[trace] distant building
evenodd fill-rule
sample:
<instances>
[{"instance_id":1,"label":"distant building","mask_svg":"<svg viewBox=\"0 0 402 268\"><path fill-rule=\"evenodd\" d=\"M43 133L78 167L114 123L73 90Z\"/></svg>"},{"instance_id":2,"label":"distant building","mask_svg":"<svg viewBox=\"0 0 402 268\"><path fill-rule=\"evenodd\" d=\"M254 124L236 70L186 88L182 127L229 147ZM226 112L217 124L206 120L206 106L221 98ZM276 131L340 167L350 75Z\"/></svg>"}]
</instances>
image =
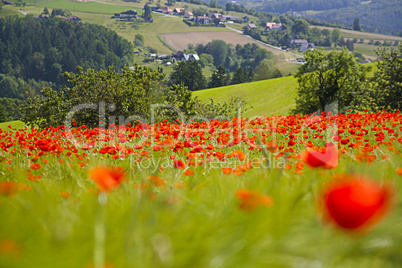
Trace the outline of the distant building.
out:
<instances>
[{"instance_id":1,"label":"distant building","mask_svg":"<svg viewBox=\"0 0 402 268\"><path fill-rule=\"evenodd\" d=\"M160 7L160 8L156 10L156 12L164 14L173 14L173 10L168 7L164 6L166 7Z\"/></svg>"},{"instance_id":2,"label":"distant building","mask_svg":"<svg viewBox=\"0 0 402 268\"><path fill-rule=\"evenodd\" d=\"M131 21L132 19L136 19L137 17L138 12L135 10L130 10L120 13L115 13L114 16L111 17L111 19L116 19L118 21Z\"/></svg>"},{"instance_id":3,"label":"distant building","mask_svg":"<svg viewBox=\"0 0 402 268\"><path fill-rule=\"evenodd\" d=\"M279 24L272 22L268 22L267 21L266 26L264 30L266 32L271 32L269 31L274 30L278 31L282 30L282 24L279 23Z\"/></svg>"},{"instance_id":4,"label":"distant building","mask_svg":"<svg viewBox=\"0 0 402 268\"><path fill-rule=\"evenodd\" d=\"M233 20L231 21L237 20L240 18L235 16L229 15L222 15L224 21L225 20Z\"/></svg>"},{"instance_id":5,"label":"distant building","mask_svg":"<svg viewBox=\"0 0 402 268\"><path fill-rule=\"evenodd\" d=\"M196 17L195 18L195 22L203 24L210 24L211 20L208 16L198 16Z\"/></svg>"},{"instance_id":6,"label":"distant building","mask_svg":"<svg viewBox=\"0 0 402 268\"><path fill-rule=\"evenodd\" d=\"M300 52L306 52L308 50L314 50L315 48L315 47L314 43L307 43L302 44L300 48Z\"/></svg>"},{"instance_id":7,"label":"distant building","mask_svg":"<svg viewBox=\"0 0 402 268\"><path fill-rule=\"evenodd\" d=\"M179 51L177 52L172 54L172 57L177 61L184 61L186 62L190 60L196 60L196 61L200 60L198 54L186 54L181 51Z\"/></svg>"},{"instance_id":8,"label":"distant building","mask_svg":"<svg viewBox=\"0 0 402 268\"><path fill-rule=\"evenodd\" d=\"M184 14L185 10L184 8L175 8L173 11L173 15L177 15Z\"/></svg>"},{"instance_id":9,"label":"distant building","mask_svg":"<svg viewBox=\"0 0 402 268\"><path fill-rule=\"evenodd\" d=\"M186 11L185 10L184 17L184 18L188 19L192 19L194 15L193 14L192 12Z\"/></svg>"},{"instance_id":10,"label":"distant building","mask_svg":"<svg viewBox=\"0 0 402 268\"><path fill-rule=\"evenodd\" d=\"M292 39L291 42L291 48L295 49L296 48L300 48L302 44L308 44L308 41L304 39Z\"/></svg>"},{"instance_id":11,"label":"distant building","mask_svg":"<svg viewBox=\"0 0 402 268\"><path fill-rule=\"evenodd\" d=\"M257 29L257 26L254 24L249 24L246 26L250 29Z\"/></svg>"}]
</instances>

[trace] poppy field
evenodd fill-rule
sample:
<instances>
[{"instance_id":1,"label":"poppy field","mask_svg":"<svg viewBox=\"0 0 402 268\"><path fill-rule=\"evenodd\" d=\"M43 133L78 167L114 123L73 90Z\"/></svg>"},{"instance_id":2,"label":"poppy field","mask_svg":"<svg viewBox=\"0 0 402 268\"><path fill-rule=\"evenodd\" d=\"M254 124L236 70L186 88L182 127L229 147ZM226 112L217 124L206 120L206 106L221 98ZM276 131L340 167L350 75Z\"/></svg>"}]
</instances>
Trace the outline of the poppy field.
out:
<instances>
[{"instance_id":1,"label":"poppy field","mask_svg":"<svg viewBox=\"0 0 402 268\"><path fill-rule=\"evenodd\" d=\"M0 132L0 267L285 267L400 267L402 260L402 212L399 196L402 190L402 114L398 112L381 112L307 116L298 115L250 118L203 122L163 122L152 124L138 122L121 126L112 124L106 129L90 129L85 126L14 129L10 126Z\"/></svg>"}]
</instances>

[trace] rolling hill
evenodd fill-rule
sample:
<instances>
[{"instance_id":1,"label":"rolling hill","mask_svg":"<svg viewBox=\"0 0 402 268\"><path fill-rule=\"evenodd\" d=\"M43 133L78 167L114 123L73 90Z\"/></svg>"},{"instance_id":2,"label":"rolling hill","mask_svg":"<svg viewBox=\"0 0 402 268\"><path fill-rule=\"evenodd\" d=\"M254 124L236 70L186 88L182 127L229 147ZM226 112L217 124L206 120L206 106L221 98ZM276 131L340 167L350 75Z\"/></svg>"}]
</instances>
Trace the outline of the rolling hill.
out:
<instances>
[{"instance_id":1,"label":"rolling hill","mask_svg":"<svg viewBox=\"0 0 402 268\"><path fill-rule=\"evenodd\" d=\"M278 78L254 82L239 84L216 88L202 90L193 92L193 95L202 101L208 102L211 97L214 101L216 103L228 101L232 97L239 97L248 104L252 108L244 112L243 116L247 117L251 117L267 115L285 115L289 114L291 109L295 107L295 101L297 94L297 80L292 76Z\"/></svg>"}]
</instances>

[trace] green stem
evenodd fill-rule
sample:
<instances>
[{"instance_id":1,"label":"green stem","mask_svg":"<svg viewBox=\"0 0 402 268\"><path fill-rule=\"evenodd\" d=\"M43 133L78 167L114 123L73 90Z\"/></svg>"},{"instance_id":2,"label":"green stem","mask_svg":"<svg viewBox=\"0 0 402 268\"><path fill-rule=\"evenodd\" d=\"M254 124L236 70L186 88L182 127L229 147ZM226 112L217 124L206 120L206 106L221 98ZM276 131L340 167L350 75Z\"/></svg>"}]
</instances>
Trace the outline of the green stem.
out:
<instances>
[{"instance_id":1,"label":"green stem","mask_svg":"<svg viewBox=\"0 0 402 268\"><path fill-rule=\"evenodd\" d=\"M94 245L94 268L104 268L105 258L105 216L106 207L108 199L106 192L101 192L98 197L98 212L96 216L95 226L94 231L94 236L95 240Z\"/></svg>"}]
</instances>

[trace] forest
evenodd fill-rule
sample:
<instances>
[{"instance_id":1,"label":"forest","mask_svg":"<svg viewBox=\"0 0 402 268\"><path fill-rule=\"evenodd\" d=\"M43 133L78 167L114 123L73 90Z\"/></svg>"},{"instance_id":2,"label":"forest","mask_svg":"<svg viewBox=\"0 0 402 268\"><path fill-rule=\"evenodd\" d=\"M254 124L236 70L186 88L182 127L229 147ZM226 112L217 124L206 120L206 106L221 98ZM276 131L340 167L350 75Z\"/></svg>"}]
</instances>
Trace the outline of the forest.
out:
<instances>
[{"instance_id":1,"label":"forest","mask_svg":"<svg viewBox=\"0 0 402 268\"><path fill-rule=\"evenodd\" d=\"M265 2L262 6L258 7L257 10L267 12L277 13L281 14L293 11L317 11L312 13L307 12L308 17L323 22L342 25L344 27L352 27L355 18L359 18L364 31L377 33L397 35L401 34L402 30L402 8L401 1L395 0L375 0L371 1L351 0L337 0L333 1L313 0L274 0ZM248 6L253 6L256 4L248 4Z\"/></svg>"},{"instance_id":2,"label":"forest","mask_svg":"<svg viewBox=\"0 0 402 268\"><path fill-rule=\"evenodd\" d=\"M363 30L367 32L381 33L383 34L402 35L402 8L401 1L393 0L375 0L368 4L364 4L352 7L347 7L334 10L330 10L310 15L308 16L321 21L325 21L333 23L337 23L347 27L352 27L355 18L359 18Z\"/></svg>"},{"instance_id":3,"label":"forest","mask_svg":"<svg viewBox=\"0 0 402 268\"><path fill-rule=\"evenodd\" d=\"M29 16L21 18L12 16L0 19L0 74L4 74L12 80L20 78L24 80L34 79L38 81L48 81L60 86L65 82L60 75L63 72L76 70L76 67L99 69L109 66L121 67L132 62L133 52L133 47L131 43L119 36L113 31L101 26L90 24L84 24L63 20L59 18L36 18ZM0 97L13 97L6 94L7 89L0 87Z\"/></svg>"}]
</instances>

